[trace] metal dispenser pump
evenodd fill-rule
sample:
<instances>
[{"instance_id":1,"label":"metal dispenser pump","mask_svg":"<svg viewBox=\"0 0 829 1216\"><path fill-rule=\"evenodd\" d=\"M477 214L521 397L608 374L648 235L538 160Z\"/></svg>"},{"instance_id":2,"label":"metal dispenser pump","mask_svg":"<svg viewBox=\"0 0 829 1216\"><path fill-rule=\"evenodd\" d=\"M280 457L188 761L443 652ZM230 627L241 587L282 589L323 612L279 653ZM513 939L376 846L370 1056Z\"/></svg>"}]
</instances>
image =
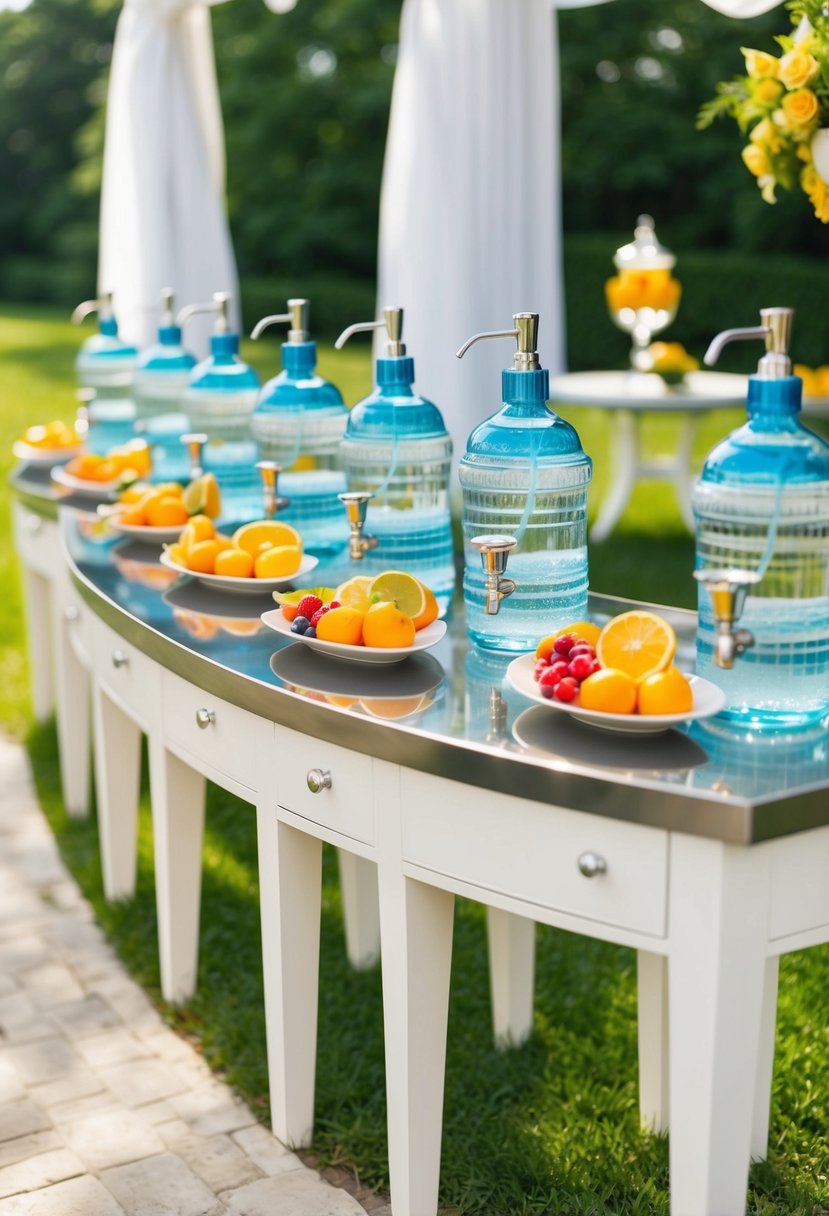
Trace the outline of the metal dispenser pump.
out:
<instances>
[{"instance_id":1,"label":"metal dispenser pump","mask_svg":"<svg viewBox=\"0 0 829 1216\"><path fill-rule=\"evenodd\" d=\"M306 343L309 339L309 300L296 298L287 300L288 312L284 314L275 314L264 317L257 323L250 335L252 339L258 339L264 330L274 324L288 324L289 328L287 340L290 344Z\"/></svg>"},{"instance_id":2,"label":"metal dispenser pump","mask_svg":"<svg viewBox=\"0 0 829 1216\"><path fill-rule=\"evenodd\" d=\"M485 609L487 615L497 615L502 600L512 594L516 588L516 583L513 579L504 577L510 552L516 547L517 542L514 537L503 535L481 535L472 538L471 543L479 552L485 576ZM527 312L513 315L515 327L507 331L495 331L476 334L466 341L456 353L456 357L462 358L469 348L480 340L507 337L516 337L517 347L514 357L513 368L518 371L537 370L540 366L537 349L539 314Z\"/></svg>"},{"instance_id":3,"label":"metal dispenser pump","mask_svg":"<svg viewBox=\"0 0 829 1216\"><path fill-rule=\"evenodd\" d=\"M189 460L189 474L191 480L195 480L203 475L203 450L208 438L204 432L187 432L180 437L180 441L187 449Z\"/></svg>"},{"instance_id":4,"label":"metal dispenser pump","mask_svg":"<svg viewBox=\"0 0 829 1216\"><path fill-rule=\"evenodd\" d=\"M264 517L269 520L273 518L279 510L283 509L290 505L290 499L279 495L277 490L278 476L282 471L282 466L273 461L265 460L257 462L255 467L259 471L262 483L264 502Z\"/></svg>"},{"instance_id":5,"label":"metal dispenser pump","mask_svg":"<svg viewBox=\"0 0 829 1216\"><path fill-rule=\"evenodd\" d=\"M76 306L71 315L71 323L80 325L84 319L93 313L97 312L102 322L112 321L113 315L113 294L110 290L100 293L98 298L82 302Z\"/></svg>"},{"instance_id":6,"label":"metal dispenser pump","mask_svg":"<svg viewBox=\"0 0 829 1216\"><path fill-rule=\"evenodd\" d=\"M368 551L378 546L378 538L364 531L368 504L373 495L367 492L354 491L341 493L337 496L345 506L349 527L349 555L352 560L361 560ZM341 332L334 345L337 350L342 349L348 339L356 333L385 329L387 334L386 354L390 359L406 355L406 346L402 341L403 309L399 307L386 307L383 311L383 320L353 324Z\"/></svg>"},{"instance_id":7,"label":"metal dispenser pump","mask_svg":"<svg viewBox=\"0 0 829 1216\"><path fill-rule=\"evenodd\" d=\"M734 629L742 613L749 587L761 582L762 574L751 570L735 568L708 568L694 571L694 577L709 591L717 632L714 659L717 666L725 670L733 667L736 657L754 645L756 639L748 629ZM763 379L781 379L791 375L791 360L788 353L795 310L790 308L773 307L760 310L761 326L724 330L712 340L704 356L705 365L711 366L716 363L724 347L731 341L761 339L765 341L766 353L759 361L757 375Z\"/></svg>"},{"instance_id":8,"label":"metal dispenser pump","mask_svg":"<svg viewBox=\"0 0 829 1216\"><path fill-rule=\"evenodd\" d=\"M230 332L229 307L231 296L226 292L215 292L210 302L199 303L186 306L180 310L177 319L177 323L181 329L192 316L204 313L216 313L215 334L226 334Z\"/></svg>"}]
</instances>

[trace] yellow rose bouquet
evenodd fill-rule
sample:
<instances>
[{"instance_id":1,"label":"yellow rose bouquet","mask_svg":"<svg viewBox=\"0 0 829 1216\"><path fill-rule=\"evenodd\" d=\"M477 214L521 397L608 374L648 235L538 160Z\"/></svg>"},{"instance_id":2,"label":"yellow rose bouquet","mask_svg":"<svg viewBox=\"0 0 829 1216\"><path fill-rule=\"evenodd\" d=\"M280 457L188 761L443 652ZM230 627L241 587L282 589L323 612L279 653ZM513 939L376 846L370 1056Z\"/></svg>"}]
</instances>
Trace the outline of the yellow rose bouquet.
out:
<instances>
[{"instance_id":1,"label":"yellow rose bouquet","mask_svg":"<svg viewBox=\"0 0 829 1216\"><path fill-rule=\"evenodd\" d=\"M717 96L701 108L696 126L704 128L723 115L733 118L748 141L742 152L743 163L755 178L765 203L775 203L777 186L787 189L800 187L808 197L819 220L829 224L829 163L824 167L823 129L829 126L829 12L824 0L794 0L786 6L791 11L794 33L777 37L780 55L743 47L745 74L718 85Z\"/></svg>"}]
</instances>

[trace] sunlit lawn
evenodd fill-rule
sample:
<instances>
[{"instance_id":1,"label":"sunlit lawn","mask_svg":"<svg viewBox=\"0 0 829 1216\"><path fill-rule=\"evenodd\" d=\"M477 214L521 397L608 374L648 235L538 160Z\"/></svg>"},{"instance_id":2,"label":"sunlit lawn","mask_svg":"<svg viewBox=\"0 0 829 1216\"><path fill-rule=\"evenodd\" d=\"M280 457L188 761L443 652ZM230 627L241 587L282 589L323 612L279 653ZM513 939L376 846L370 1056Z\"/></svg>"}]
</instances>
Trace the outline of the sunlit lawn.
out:
<instances>
[{"instance_id":1,"label":"sunlit lawn","mask_svg":"<svg viewBox=\"0 0 829 1216\"><path fill-rule=\"evenodd\" d=\"M458 900L448 1045L441 1201L447 1209L470 1216L656 1216L667 1213L667 1141L640 1133L637 1113L635 957L629 950L547 929L539 931L535 1033L527 1047L503 1055L492 1050L483 911L477 904ZM267 1118L267 1095L254 816L249 806L210 786L205 840L199 992L184 1010L161 1006L172 1024L195 1037L208 1060ZM380 971L356 974L346 964L334 854L327 852L324 871L316 1144L321 1160L347 1164L380 1191L387 1185ZM782 958L770 1162L752 1168L751 1216L811 1216L829 1207L827 1121L829 1070L829 951L821 948ZM20 600L8 528L9 495L2 478L0 528L5 593L0 604L0 720L7 731L26 738L42 801L69 864L129 967L159 1004L150 818L146 795L142 803L137 892L128 902L110 906L103 901L94 815L87 823L68 822L61 805L54 728L32 726L28 703ZM604 545L591 548L591 582L595 589L634 596L691 603L691 546L667 486L641 485L619 531ZM0 319L0 451L8 472L10 443L25 423L73 413L72 362L79 335L61 319L28 309L24 317L6 310ZM361 350L334 356L323 348L320 370L339 382L351 403L368 388L368 355ZM596 502L606 478L606 419L595 410L570 413L596 463ZM710 415L699 436L699 456L733 423L733 416ZM669 442L674 422L653 419L652 440ZM255 355L265 375L274 368L259 349Z\"/></svg>"}]
</instances>

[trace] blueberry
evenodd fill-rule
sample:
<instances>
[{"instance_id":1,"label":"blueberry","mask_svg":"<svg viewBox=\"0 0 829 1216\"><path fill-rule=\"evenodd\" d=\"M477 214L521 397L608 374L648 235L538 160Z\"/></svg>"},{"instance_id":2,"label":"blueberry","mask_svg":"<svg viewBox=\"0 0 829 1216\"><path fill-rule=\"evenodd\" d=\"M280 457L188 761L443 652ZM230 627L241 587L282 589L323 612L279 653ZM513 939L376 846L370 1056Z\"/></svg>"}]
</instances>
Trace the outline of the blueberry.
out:
<instances>
[{"instance_id":1,"label":"blueberry","mask_svg":"<svg viewBox=\"0 0 829 1216\"><path fill-rule=\"evenodd\" d=\"M291 624L291 631L297 634L305 634L310 626L310 622L308 618L304 616L296 616Z\"/></svg>"},{"instance_id":2,"label":"blueberry","mask_svg":"<svg viewBox=\"0 0 829 1216\"><path fill-rule=\"evenodd\" d=\"M309 624L308 628L305 631L304 636L307 638L315 638L317 635L317 631L314 626Z\"/></svg>"}]
</instances>

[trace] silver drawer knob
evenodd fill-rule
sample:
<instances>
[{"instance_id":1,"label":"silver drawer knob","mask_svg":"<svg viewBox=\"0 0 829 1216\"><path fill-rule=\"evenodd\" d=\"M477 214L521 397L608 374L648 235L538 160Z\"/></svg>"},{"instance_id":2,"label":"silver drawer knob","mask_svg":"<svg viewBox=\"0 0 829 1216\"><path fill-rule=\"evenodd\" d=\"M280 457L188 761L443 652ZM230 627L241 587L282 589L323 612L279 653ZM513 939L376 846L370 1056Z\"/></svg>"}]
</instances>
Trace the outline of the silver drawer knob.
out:
<instances>
[{"instance_id":1,"label":"silver drawer knob","mask_svg":"<svg viewBox=\"0 0 829 1216\"><path fill-rule=\"evenodd\" d=\"M308 789L315 794L332 787L331 771L324 770L317 768L312 768L307 772L306 779Z\"/></svg>"},{"instance_id":2,"label":"silver drawer knob","mask_svg":"<svg viewBox=\"0 0 829 1216\"><path fill-rule=\"evenodd\" d=\"M600 855L591 851L588 851L581 854L578 859L578 868L583 876L590 878L607 873L607 864L604 858Z\"/></svg>"},{"instance_id":3,"label":"silver drawer knob","mask_svg":"<svg viewBox=\"0 0 829 1216\"><path fill-rule=\"evenodd\" d=\"M205 708L201 708L196 711L195 719L197 724L200 729L205 729L216 722L216 712Z\"/></svg>"},{"instance_id":4,"label":"silver drawer knob","mask_svg":"<svg viewBox=\"0 0 829 1216\"><path fill-rule=\"evenodd\" d=\"M117 669L128 666L129 662L129 657L126 653L119 649L115 649L112 653L111 659L113 667Z\"/></svg>"},{"instance_id":5,"label":"silver drawer knob","mask_svg":"<svg viewBox=\"0 0 829 1216\"><path fill-rule=\"evenodd\" d=\"M29 533L35 535L41 531L43 523L42 518L34 514L28 514L26 521L26 526Z\"/></svg>"},{"instance_id":6,"label":"silver drawer knob","mask_svg":"<svg viewBox=\"0 0 829 1216\"><path fill-rule=\"evenodd\" d=\"M79 618L79 609L74 605L67 605L64 610L64 618L67 623L73 623Z\"/></svg>"}]
</instances>

